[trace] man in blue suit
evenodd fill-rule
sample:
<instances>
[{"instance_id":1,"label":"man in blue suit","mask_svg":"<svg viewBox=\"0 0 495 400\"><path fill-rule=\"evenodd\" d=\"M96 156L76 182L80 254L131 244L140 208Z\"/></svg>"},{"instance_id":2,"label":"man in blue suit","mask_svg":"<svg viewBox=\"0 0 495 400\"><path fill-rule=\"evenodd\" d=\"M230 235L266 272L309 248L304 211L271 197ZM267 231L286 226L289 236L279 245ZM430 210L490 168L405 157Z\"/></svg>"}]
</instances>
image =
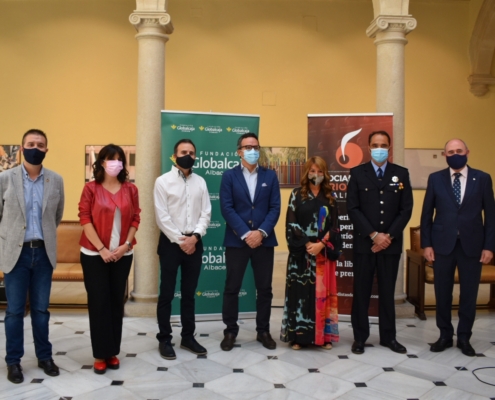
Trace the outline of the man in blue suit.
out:
<instances>
[{"instance_id":1,"label":"man in blue suit","mask_svg":"<svg viewBox=\"0 0 495 400\"><path fill-rule=\"evenodd\" d=\"M267 349L276 349L276 344L269 332L272 296L272 280L274 260L274 248L277 244L274 228L278 220L280 212L280 192L278 179L274 171L258 166L259 150L260 148L258 138L254 133L246 133L239 137L237 144L237 152L241 159L241 164L223 174L220 191L221 212L226 222L226 228L224 241L227 273L223 299L222 317L226 327L221 345L222 350L229 351L233 348L239 329L237 322L238 318L238 298L246 268L250 259L252 265L257 293L256 305L257 309L256 326L257 338Z\"/></svg>"},{"instance_id":2,"label":"man in blue suit","mask_svg":"<svg viewBox=\"0 0 495 400\"><path fill-rule=\"evenodd\" d=\"M430 174L421 217L421 245L424 250L424 257L434 265L434 284L437 308L436 313L436 320L441 336L429 349L433 352L440 352L452 346L454 329L451 320L452 297L455 269L458 268L460 287L459 322L457 329L457 346L466 356L475 356L475 351L469 342L476 313L476 304L482 264L491 262L495 248L495 203L491 177L486 173L467 166L467 158L469 151L464 141L457 139L446 142L444 154L449 168Z\"/></svg>"}]
</instances>

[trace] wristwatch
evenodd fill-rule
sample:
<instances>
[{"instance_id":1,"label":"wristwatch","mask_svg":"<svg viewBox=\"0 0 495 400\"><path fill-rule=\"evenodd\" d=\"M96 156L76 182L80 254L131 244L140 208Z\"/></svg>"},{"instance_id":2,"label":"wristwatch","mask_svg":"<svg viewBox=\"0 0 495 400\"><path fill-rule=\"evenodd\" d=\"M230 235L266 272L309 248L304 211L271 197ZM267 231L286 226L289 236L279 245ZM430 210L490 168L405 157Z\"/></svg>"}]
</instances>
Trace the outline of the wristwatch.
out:
<instances>
[{"instance_id":1,"label":"wristwatch","mask_svg":"<svg viewBox=\"0 0 495 400\"><path fill-rule=\"evenodd\" d=\"M131 242L127 241L124 243L127 244L129 252L131 249L132 251L132 246Z\"/></svg>"},{"instance_id":2,"label":"wristwatch","mask_svg":"<svg viewBox=\"0 0 495 400\"><path fill-rule=\"evenodd\" d=\"M193 237L194 235L199 242L201 239L201 235L198 233L194 232L193 235Z\"/></svg>"},{"instance_id":3,"label":"wristwatch","mask_svg":"<svg viewBox=\"0 0 495 400\"><path fill-rule=\"evenodd\" d=\"M267 236L267 234L265 232L260 229L259 230L259 231L262 235L263 238L266 238Z\"/></svg>"}]
</instances>

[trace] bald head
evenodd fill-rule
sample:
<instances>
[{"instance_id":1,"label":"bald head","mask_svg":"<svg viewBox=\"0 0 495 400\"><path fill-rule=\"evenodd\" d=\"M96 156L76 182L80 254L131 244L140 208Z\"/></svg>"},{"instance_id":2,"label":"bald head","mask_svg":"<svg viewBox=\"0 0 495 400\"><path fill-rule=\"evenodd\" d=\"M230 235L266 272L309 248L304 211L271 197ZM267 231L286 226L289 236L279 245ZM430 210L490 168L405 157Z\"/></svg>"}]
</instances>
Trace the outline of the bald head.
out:
<instances>
[{"instance_id":1,"label":"bald head","mask_svg":"<svg viewBox=\"0 0 495 400\"><path fill-rule=\"evenodd\" d=\"M444 151L445 155L448 156L455 154L467 154L469 151L467 145L463 140L459 139L451 139L445 144Z\"/></svg>"}]
</instances>

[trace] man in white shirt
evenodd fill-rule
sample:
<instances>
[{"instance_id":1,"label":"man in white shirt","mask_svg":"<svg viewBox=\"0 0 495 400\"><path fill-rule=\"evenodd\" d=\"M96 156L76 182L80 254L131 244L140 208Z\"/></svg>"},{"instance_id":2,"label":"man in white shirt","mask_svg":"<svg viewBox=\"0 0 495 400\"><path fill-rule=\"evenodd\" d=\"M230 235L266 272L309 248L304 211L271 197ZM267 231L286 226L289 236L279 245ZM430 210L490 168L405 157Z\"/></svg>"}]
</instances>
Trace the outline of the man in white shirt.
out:
<instances>
[{"instance_id":1,"label":"man in white shirt","mask_svg":"<svg viewBox=\"0 0 495 400\"><path fill-rule=\"evenodd\" d=\"M182 139L175 144L173 158L176 163L169 172L157 178L155 183L154 196L156 222L161 231L158 247L161 269L160 293L157 308L157 314L159 329L157 336L161 358L172 360L177 358L171 343L172 335L172 330L170 322L171 304L174 296L177 273L179 266L181 267L181 308L182 338L180 347L199 355L207 355L207 350L194 339L195 325L195 294L202 264L203 245L201 238L205 235L211 216L211 205L208 191L205 180L192 171L196 156L196 149L194 143L188 139Z\"/></svg>"}]
</instances>

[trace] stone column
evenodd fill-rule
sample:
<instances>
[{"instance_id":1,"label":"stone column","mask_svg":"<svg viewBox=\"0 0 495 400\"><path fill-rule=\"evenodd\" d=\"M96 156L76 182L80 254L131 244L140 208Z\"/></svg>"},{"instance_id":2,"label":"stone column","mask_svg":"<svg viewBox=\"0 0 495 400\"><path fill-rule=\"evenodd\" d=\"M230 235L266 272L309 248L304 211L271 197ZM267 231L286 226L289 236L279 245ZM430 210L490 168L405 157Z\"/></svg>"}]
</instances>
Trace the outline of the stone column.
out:
<instances>
[{"instance_id":1,"label":"stone column","mask_svg":"<svg viewBox=\"0 0 495 400\"><path fill-rule=\"evenodd\" d=\"M136 184L139 190L141 213L141 221L137 236L138 243L135 249L134 257L134 287L125 306L125 316L155 316L158 296L158 269L159 261L156 252L159 232L155 222L153 195L154 180L160 175L161 155L161 111L164 107L165 51L165 45L169 38L167 34L174 32L170 16L166 12L166 0L137 0L137 9L130 16L130 22L138 32L136 36L138 43L138 88L136 146Z\"/></svg>"},{"instance_id":2,"label":"stone column","mask_svg":"<svg viewBox=\"0 0 495 400\"><path fill-rule=\"evenodd\" d=\"M407 42L405 36L416 27L416 20L408 15L378 15L372 22L366 33L369 37L374 38L377 49L377 77L376 100L376 112L393 112L393 151L394 163L404 165L405 107L404 84L404 53ZM414 317L414 308L409 303L405 302L406 296L404 292L404 264L402 256L395 290L396 312L398 317Z\"/></svg>"}]
</instances>

